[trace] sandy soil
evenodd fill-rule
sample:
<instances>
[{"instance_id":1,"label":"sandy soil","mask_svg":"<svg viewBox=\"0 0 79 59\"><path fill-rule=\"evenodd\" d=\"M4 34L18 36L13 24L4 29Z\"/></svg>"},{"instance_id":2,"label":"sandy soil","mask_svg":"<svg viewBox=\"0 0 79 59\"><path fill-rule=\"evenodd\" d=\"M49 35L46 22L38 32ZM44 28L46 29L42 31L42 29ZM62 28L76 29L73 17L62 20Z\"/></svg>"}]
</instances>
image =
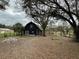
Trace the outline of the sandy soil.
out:
<instances>
[{"instance_id":1,"label":"sandy soil","mask_svg":"<svg viewBox=\"0 0 79 59\"><path fill-rule=\"evenodd\" d=\"M54 39L53 41L51 37L29 37L27 38L17 38L19 39L15 42L8 42L10 43L6 42L2 42L1 40L0 45L0 59L79 59L79 43L72 42L69 38L62 38L58 40L56 40Z\"/></svg>"}]
</instances>

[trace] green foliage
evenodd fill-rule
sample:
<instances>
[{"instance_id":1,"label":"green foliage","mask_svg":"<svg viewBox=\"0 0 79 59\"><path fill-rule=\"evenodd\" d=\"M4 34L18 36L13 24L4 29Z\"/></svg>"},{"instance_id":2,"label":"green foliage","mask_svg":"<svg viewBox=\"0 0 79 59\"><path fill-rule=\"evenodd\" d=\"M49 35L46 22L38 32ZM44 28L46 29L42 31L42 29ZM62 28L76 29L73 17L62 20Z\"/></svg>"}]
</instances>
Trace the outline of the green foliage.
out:
<instances>
[{"instance_id":1,"label":"green foliage","mask_svg":"<svg viewBox=\"0 0 79 59\"><path fill-rule=\"evenodd\" d=\"M12 29L12 26L8 26L3 24L0 24L0 28L5 28Z\"/></svg>"},{"instance_id":2,"label":"green foliage","mask_svg":"<svg viewBox=\"0 0 79 59\"><path fill-rule=\"evenodd\" d=\"M18 34L16 35L20 35L22 33L23 29L23 27L21 23L15 23L17 24L13 25L13 30Z\"/></svg>"},{"instance_id":3,"label":"green foliage","mask_svg":"<svg viewBox=\"0 0 79 59\"><path fill-rule=\"evenodd\" d=\"M0 28L5 28L6 26L2 24L0 24Z\"/></svg>"},{"instance_id":4,"label":"green foliage","mask_svg":"<svg viewBox=\"0 0 79 59\"><path fill-rule=\"evenodd\" d=\"M7 32L5 33L0 33L0 38L12 37L16 35L15 34L14 32L10 33L12 32Z\"/></svg>"}]
</instances>

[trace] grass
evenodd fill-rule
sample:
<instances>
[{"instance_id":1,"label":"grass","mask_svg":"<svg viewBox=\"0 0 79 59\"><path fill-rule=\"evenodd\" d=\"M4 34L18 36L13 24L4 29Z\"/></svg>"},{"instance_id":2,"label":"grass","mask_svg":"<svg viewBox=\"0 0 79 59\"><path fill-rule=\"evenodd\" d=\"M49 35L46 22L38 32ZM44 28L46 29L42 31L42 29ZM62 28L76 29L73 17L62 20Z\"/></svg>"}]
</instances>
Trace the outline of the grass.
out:
<instances>
[{"instance_id":1,"label":"grass","mask_svg":"<svg viewBox=\"0 0 79 59\"><path fill-rule=\"evenodd\" d=\"M13 33L7 32L5 33L0 33L0 38L12 37L16 35L15 34L13 31Z\"/></svg>"}]
</instances>

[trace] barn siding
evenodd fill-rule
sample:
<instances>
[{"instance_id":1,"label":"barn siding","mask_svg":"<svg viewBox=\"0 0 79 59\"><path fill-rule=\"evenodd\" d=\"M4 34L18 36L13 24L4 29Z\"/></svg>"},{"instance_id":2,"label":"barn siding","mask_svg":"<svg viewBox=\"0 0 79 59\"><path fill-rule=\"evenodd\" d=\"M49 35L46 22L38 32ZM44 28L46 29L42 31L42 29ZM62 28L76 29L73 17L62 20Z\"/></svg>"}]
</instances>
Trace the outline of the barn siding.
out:
<instances>
[{"instance_id":1,"label":"barn siding","mask_svg":"<svg viewBox=\"0 0 79 59\"><path fill-rule=\"evenodd\" d=\"M25 27L25 35L31 35L29 34L34 35L41 35L42 31L37 25L32 22L28 23Z\"/></svg>"}]
</instances>

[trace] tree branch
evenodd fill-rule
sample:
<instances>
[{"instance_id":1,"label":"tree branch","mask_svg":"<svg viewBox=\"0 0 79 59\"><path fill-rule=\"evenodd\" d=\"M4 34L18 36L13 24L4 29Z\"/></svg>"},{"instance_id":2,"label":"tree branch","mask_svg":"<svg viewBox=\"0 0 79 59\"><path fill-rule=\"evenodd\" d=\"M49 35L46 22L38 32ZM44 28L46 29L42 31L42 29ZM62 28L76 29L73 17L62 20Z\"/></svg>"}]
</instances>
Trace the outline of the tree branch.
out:
<instances>
[{"instance_id":1,"label":"tree branch","mask_svg":"<svg viewBox=\"0 0 79 59\"><path fill-rule=\"evenodd\" d=\"M70 11L70 7L68 2L66 1L68 0L64 0L68 8L69 13Z\"/></svg>"},{"instance_id":2,"label":"tree branch","mask_svg":"<svg viewBox=\"0 0 79 59\"><path fill-rule=\"evenodd\" d=\"M72 24L74 23L70 21L70 20L59 14L57 14L58 18L59 16L61 20L62 19L68 22L69 22L69 24L73 27L74 27L76 26Z\"/></svg>"},{"instance_id":3,"label":"tree branch","mask_svg":"<svg viewBox=\"0 0 79 59\"><path fill-rule=\"evenodd\" d=\"M71 12L66 10L64 7L60 6L61 5L57 2L55 2L55 0L54 1L54 2L50 0L49 1L57 5L60 9L66 13L68 13L66 14L70 17L76 27L76 23L73 17ZM68 1L65 0L66 4L68 4L68 6L70 5L66 2ZM71 8L69 8L69 9L70 9Z\"/></svg>"}]
</instances>

